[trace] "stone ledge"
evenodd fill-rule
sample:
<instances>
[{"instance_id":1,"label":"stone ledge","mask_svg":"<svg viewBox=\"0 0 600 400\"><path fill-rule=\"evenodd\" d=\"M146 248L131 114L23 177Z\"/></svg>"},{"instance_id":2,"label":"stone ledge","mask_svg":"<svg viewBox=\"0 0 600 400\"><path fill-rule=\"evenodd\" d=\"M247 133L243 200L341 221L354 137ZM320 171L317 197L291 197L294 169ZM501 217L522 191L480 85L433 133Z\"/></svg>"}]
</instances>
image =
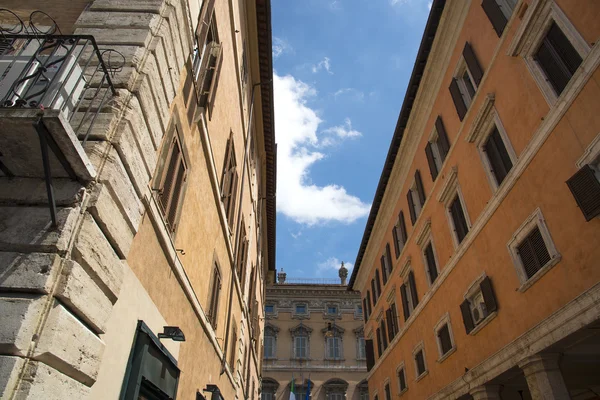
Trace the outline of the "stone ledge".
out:
<instances>
[{"instance_id":1,"label":"stone ledge","mask_svg":"<svg viewBox=\"0 0 600 400\"><path fill-rule=\"evenodd\" d=\"M20 400L55 400L78 399L84 399L88 397L90 390L89 388L75 380L40 362L29 361L24 372L20 385L16 391L14 398Z\"/></svg>"},{"instance_id":2,"label":"stone ledge","mask_svg":"<svg viewBox=\"0 0 600 400\"><path fill-rule=\"evenodd\" d=\"M17 384L21 370L25 360L19 357L4 356L0 356L0 398L5 399L11 398Z\"/></svg>"},{"instance_id":3,"label":"stone ledge","mask_svg":"<svg viewBox=\"0 0 600 400\"><path fill-rule=\"evenodd\" d=\"M1 290L37 292L47 294L50 292L56 277L56 271L59 267L61 258L57 254L39 253L31 253L27 254L14 252L0 252L0 285Z\"/></svg>"},{"instance_id":4,"label":"stone ledge","mask_svg":"<svg viewBox=\"0 0 600 400\"><path fill-rule=\"evenodd\" d=\"M124 2L121 0L95 0L90 7L90 10L127 11L146 12L161 13L161 12L165 6L164 0L131 0Z\"/></svg>"},{"instance_id":5,"label":"stone ledge","mask_svg":"<svg viewBox=\"0 0 600 400\"><path fill-rule=\"evenodd\" d=\"M45 180L41 178L30 178L16 177L12 178L0 177L0 205L14 206L17 205L30 205L48 206L48 200ZM74 206L81 201L84 188L81 184L70 179L54 178L52 182L56 205L60 207L65 207Z\"/></svg>"},{"instance_id":6,"label":"stone ledge","mask_svg":"<svg viewBox=\"0 0 600 400\"><path fill-rule=\"evenodd\" d=\"M2 310L2 323L0 323L0 353L10 355L26 356L35 333L43 311L44 302L49 298L46 296L39 296L15 294L0 296L0 310Z\"/></svg>"}]
</instances>

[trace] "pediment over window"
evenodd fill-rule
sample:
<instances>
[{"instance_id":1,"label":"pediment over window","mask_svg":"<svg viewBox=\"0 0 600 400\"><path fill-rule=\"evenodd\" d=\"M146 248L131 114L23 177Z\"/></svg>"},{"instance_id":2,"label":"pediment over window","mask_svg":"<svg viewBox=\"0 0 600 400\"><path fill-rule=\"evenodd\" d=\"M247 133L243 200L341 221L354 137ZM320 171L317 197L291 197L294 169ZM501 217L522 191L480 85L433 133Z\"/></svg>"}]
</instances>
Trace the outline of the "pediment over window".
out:
<instances>
[{"instance_id":1,"label":"pediment over window","mask_svg":"<svg viewBox=\"0 0 600 400\"><path fill-rule=\"evenodd\" d=\"M343 328L336 325L334 325L328 326L331 324L327 324L329 325L327 326L320 331L324 334L326 334L330 331L336 336L343 336L343 334L345 331Z\"/></svg>"},{"instance_id":2,"label":"pediment over window","mask_svg":"<svg viewBox=\"0 0 600 400\"><path fill-rule=\"evenodd\" d=\"M289 330L291 332L293 336L302 335L308 335L312 332L312 328L309 327L303 324L299 324Z\"/></svg>"},{"instance_id":3,"label":"pediment over window","mask_svg":"<svg viewBox=\"0 0 600 400\"><path fill-rule=\"evenodd\" d=\"M273 336L277 336L277 335L280 330L278 327L270 323L266 323L264 329L265 335L271 334Z\"/></svg>"},{"instance_id":4,"label":"pediment over window","mask_svg":"<svg viewBox=\"0 0 600 400\"><path fill-rule=\"evenodd\" d=\"M364 337L364 326L360 326L357 328L353 329L353 334L354 332L357 337Z\"/></svg>"},{"instance_id":5,"label":"pediment over window","mask_svg":"<svg viewBox=\"0 0 600 400\"><path fill-rule=\"evenodd\" d=\"M272 378L266 377L262 379L262 385L263 391L266 389L271 390L274 392L278 389L279 385L278 381Z\"/></svg>"},{"instance_id":6,"label":"pediment over window","mask_svg":"<svg viewBox=\"0 0 600 400\"><path fill-rule=\"evenodd\" d=\"M327 393L332 392L341 392L345 393L347 390L348 386L348 382L342 379L337 378L333 378L325 382L323 385Z\"/></svg>"}]
</instances>

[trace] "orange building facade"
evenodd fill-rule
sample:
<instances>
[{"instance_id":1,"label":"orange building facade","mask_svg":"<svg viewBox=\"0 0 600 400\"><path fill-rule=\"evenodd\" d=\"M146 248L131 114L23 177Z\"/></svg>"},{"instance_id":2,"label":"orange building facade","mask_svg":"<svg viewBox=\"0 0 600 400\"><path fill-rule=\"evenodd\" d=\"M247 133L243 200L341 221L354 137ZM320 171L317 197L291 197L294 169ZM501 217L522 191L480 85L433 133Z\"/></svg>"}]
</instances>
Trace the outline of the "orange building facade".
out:
<instances>
[{"instance_id":1,"label":"orange building facade","mask_svg":"<svg viewBox=\"0 0 600 400\"><path fill-rule=\"evenodd\" d=\"M370 398L379 400L402 399L600 399L600 248L600 118L599 111L600 4L594 1L542 0L487 0L446 2L434 0L348 288L362 292Z\"/></svg>"}]
</instances>

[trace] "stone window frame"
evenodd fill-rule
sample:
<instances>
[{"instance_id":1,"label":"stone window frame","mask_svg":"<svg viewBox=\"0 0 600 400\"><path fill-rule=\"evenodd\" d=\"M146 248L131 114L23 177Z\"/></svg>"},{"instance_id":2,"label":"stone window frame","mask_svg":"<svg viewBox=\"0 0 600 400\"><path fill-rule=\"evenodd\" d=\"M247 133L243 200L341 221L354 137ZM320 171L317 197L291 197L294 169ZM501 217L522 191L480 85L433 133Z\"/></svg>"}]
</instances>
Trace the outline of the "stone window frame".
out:
<instances>
[{"instance_id":1,"label":"stone window frame","mask_svg":"<svg viewBox=\"0 0 600 400\"><path fill-rule=\"evenodd\" d=\"M362 304L355 304L354 309L354 319L360 320L363 319L363 318L365 311ZM359 310L360 307L360 312Z\"/></svg>"},{"instance_id":2,"label":"stone window frame","mask_svg":"<svg viewBox=\"0 0 600 400\"><path fill-rule=\"evenodd\" d=\"M408 389L408 384L406 372L405 363L403 360L397 367L396 370L396 374L398 386L398 396L402 396ZM402 373L404 377L405 386L404 390L401 386L400 377L399 379L400 373Z\"/></svg>"},{"instance_id":3,"label":"stone window frame","mask_svg":"<svg viewBox=\"0 0 600 400\"><path fill-rule=\"evenodd\" d=\"M436 247L433 241L433 235L431 227L431 219L428 219L423 226L422 230L418 234L416 243L419 246L425 274L429 287L433 286L435 282L438 279L441 272L441 265L437 254ZM428 265L427 260L425 254L425 250L430 243L431 245L433 254L436 266L436 270L438 275L435 281L432 282L428 269Z\"/></svg>"},{"instance_id":4,"label":"stone window frame","mask_svg":"<svg viewBox=\"0 0 600 400\"><path fill-rule=\"evenodd\" d=\"M214 251L213 256L211 274L210 284L208 294L208 301L207 299L208 306L207 319L212 329L216 332L218 325L218 315L222 284L222 276L223 278L222 269L216 251ZM216 294L214 294L217 277L219 286Z\"/></svg>"},{"instance_id":5,"label":"stone window frame","mask_svg":"<svg viewBox=\"0 0 600 400\"><path fill-rule=\"evenodd\" d=\"M429 371L427 365L426 355L425 351L424 342L422 339L419 343L417 343L413 349L412 354L414 364L415 372L415 382L417 382L424 378L426 376L427 376ZM416 356L419 351L422 351L423 356L424 368L424 372L419 375L418 372L418 367L416 359Z\"/></svg>"},{"instance_id":6,"label":"stone window frame","mask_svg":"<svg viewBox=\"0 0 600 400\"><path fill-rule=\"evenodd\" d=\"M437 345L439 358L436 362L441 363L445 360L456 351L457 348L453 333L450 316L449 312L446 312L437 322L433 329ZM442 353L442 348L438 333L445 326L447 326L452 347L446 353Z\"/></svg>"},{"instance_id":7,"label":"stone window frame","mask_svg":"<svg viewBox=\"0 0 600 400\"><path fill-rule=\"evenodd\" d=\"M344 350L343 339L345 330L341 327L334 324L331 328L333 332L333 338L340 339L339 340L339 357L332 357L328 356L328 339L332 338L326 335L330 327L326 327L321 330L324 336L324 359L332 361L341 361L345 360L344 354Z\"/></svg>"},{"instance_id":8,"label":"stone window frame","mask_svg":"<svg viewBox=\"0 0 600 400\"><path fill-rule=\"evenodd\" d=\"M457 166L453 166L450 170L445 179L444 184L439 192L437 200L443 204L444 208L455 250L459 248L462 244L466 242L466 237L472 229L472 224L458 178L458 171ZM458 196L468 229L467 233L461 242L459 242L450 207L452 203ZM438 264L438 274L439 272L439 262ZM435 255L435 248L434 250L434 257Z\"/></svg>"},{"instance_id":9,"label":"stone window frame","mask_svg":"<svg viewBox=\"0 0 600 400\"><path fill-rule=\"evenodd\" d=\"M428 143L430 144L436 168L439 176L445 163L446 159L450 158L446 155L445 159L442 160L441 156L439 139L439 135L435 122L428 139ZM437 176L436 179L437 181Z\"/></svg>"},{"instance_id":10,"label":"stone window frame","mask_svg":"<svg viewBox=\"0 0 600 400\"><path fill-rule=\"evenodd\" d=\"M294 360L310 360L310 340L312 332L312 328L302 324L300 324L292 328L290 328L290 332L292 337L291 345L292 349L290 358ZM296 337L300 336L301 331L305 331L305 334L302 333L302 336L306 336L306 357L296 357Z\"/></svg>"},{"instance_id":11,"label":"stone window frame","mask_svg":"<svg viewBox=\"0 0 600 400\"><path fill-rule=\"evenodd\" d=\"M356 338L356 360L363 361L367 360L366 359L366 345L364 331L364 326L360 326L360 327L353 330L355 334ZM360 350L360 342L361 338L363 342L363 357L361 357Z\"/></svg>"},{"instance_id":12,"label":"stone window frame","mask_svg":"<svg viewBox=\"0 0 600 400\"><path fill-rule=\"evenodd\" d=\"M292 318L299 319L309 319L310 317L309 305L308 302L302 301L298 301L300 302L294 302L292 309ZM305 307L306 312L302 313L298 313L297 310L297 306L299 306L300 305L304 305Z\"/></svg>"},{"instance_id":13,"label":"stone window frame","mask_svg":"<svg viewBox=\"0 0 600 400\"><path fill-rule=\"evenodd\" d=\"M518 161L518 157L514 149L498 113L494 105L495 101L495 95L490 93L486 97L482 106L465 140L476 145L482 163L489 183L491 188L494 193L498 191L509 179L510 175ZM501 184L498 184L495 176L492 171L492 167L488 157L484 149L486 143L494 128L496 128L501 138L513 166Z\"/></svg>"},{"instance_id":14,"label":"stone window frame","mask_svg":"<svg viewBox=\"0 0 600 400\"><path fill-rule=\"evenodd\" d=\"M413 317L415 309L418 305L413 304L412 293L412 289L410 286L408 277L410 272L412 270L411 259L410 255L406 260L406 261L399 274L402 279L404 285L405 285L407 297L407 303L410 317Z\"/></svg>"},{"instance_id":15,"label":"stone window frame","mask_svg":"<svg viewBox=\"0 0 600 400\"><path fill-rule=\"evenodd\" d=\"M264 329L264 334L263 343L267 336L267 332L269 329L272 333L273 339L273 353L271 357L267 356L266 351L263 351L264 359L267 360L277 360L277 337L280 330L278 327L269 323L266 323Z\"/></svg>"},{"instance_id":16,"label":"stone window frame","mask_svg":"<svg viewBox=\"0 0 600 400\"><path fill-rule=\"evenodd\" d=\"M342 316L341 307L337 302L326 302L324 308L323 315L325 319L341 319ZM333 313L329 313L329 309L331 307L335 307L337 312Z\"/></svg>"},{"instance_id":17,"label":"stone window frame","mask_svg":"<svg viewBox=\"0 0 600 400\"><path fill-rule=\"evenodd\" d=\"M574 48L582 58L582 65L591 50L589 45L577 30L569 19L555 2L554 0L534 0L529 6L525 15L506 53L510 56L521 56L548 104L552 107L561 98L568 92L568 87L574 84L572 78L567 86L560 95L557 95L553 87L548 81L544 72L535 60L534 56L552 23L555 22Z\"/></svg>"},{"instance_id":18,"label":"stone window frame","mask_svg":"<svg viewBox=\"0 0 600 400\"><path fill-rule=\"evenodd\" d=\"M517 276L521 285L517 290L520 292L524 292L536 282L561 260L561 255L558 251L547 227L545 219L539 206L521 225L515 232L507 244L507 247L512 259ZM535 273L531 278L527 278L522 262L517 250L518 247L523 241L536 227L539 229L550 257L550 260Z\"/></svg>"},{"instance_id":19,"label":"stone window frame","mask_svg":"<svg viewBox=\"0 0 600 400\"><path fill-rule=\"evenodd\" d=\"M464 299L469 301L472 305L476 297L483 296L482 291L480 286L482 282L487 276L485 271L472 282L463 296ZM475 323L472 313L471 317L475 326L469 333L469 335L473 336L490 323L497 315L498 311L497 310L490 313L483 319L479 323Z\"/></svg>"},{"instance_id":20,"label":"stone window frame","mask_svg":"<svg viewBox=\"0 0 600 400\"><path fill-rule=\"evenodd\" d=\"M457 63L454 71L452 77L454 79L456 79L459 90L464 104L467 111L469 110L472 103L477 93L478 87L474 78L468 66L464 57L461 52L460 60ZM474 93L472 97L468 92L466 85L463 78L465 72L467 73L472 85L474 89Z\"/></svg>"},{"instance_id":21,"label":"stone window frame","mask_svg":"<svg viewBox=\"0 0 600 400\"><path fill-rule=\"evenodd\" d=\"M390 379L388 376L384 381L384 388L385 400L391 400L393 396L392 396L391 392ZM389 396L388 398L388 394L389 392Z\"/></svg>"},{"instance_id":22,"label":"stone window frame","mask_svg":"<svg viewBox=\"0 0 600 400\"><path fill-rule=\"evenodd\" d=\"M275 302L266 302L265 305L265 314L272 316L276 316L278 313L277 306ZM267 307L270 307L268 306L273 307L273 311L267 311Z\"/></svg>"}]
</instances>

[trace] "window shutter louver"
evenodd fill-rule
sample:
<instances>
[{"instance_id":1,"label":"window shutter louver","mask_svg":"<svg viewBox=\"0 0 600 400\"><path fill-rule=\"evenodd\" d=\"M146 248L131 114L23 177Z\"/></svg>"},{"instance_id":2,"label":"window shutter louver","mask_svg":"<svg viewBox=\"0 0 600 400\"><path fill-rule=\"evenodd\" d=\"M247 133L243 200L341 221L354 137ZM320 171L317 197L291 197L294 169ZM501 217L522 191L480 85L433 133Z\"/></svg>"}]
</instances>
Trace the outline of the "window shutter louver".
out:
<instances>
[{"instance_id":1,"label":"window shutter louver","mask_svg":"<svg viewBox=\"0 0 600 400\"><path fill-rule=\"evenodd\" d=\"M402 210L399 214L400 226L400 231L401 235L402 243L405 244L407 240L407 233L404 215Z\"/></svg>"},{"instance_id":2,"label":"window shutter louver","mask_svg":"<svg viewBox=\"0 0 600 400\"><path fill-rule=\"evenodd\" d=\"M379 270L376 270L375 276L377 292L377 297L378 299L381 295L381 282L380 277Z\"/></svg>"},{"instance_id":3,"label":"window shutter louver","mask_svg":"<svg viewBox=\"0 0 600 400\"><path fill-rule=\"evenodd\" d=\"M500 134L495 127L484 146L484 150L490 163L491 169L498 185L500 185L512 167L512 163Z\"/></svg>"},{"instance_id":4,"label":"window shutter louver","mask_svg":"<svg viewBox=\"0 0 600 400\"><path fill-rule=\"evenodd\" d=\"M379 329L378 327L376 330L377 341L377 345L378 357L382 357L381 356L383 352L380 327Z\"/></svg>"},{"instance_id":5,"label":"window shutter louver","mask_svg":"<svg viewBox=\"0 0 600 400\"><path fill-rule=\"evenodd\" d=\"M411 295L413 302L413 307L416 308L418 304L418 297L416 288L416 284L413 271L410 271L408 277L410 287Z\"/></svg>"},{"instance_id":6,"label":"window shutter louver","mask_svg":"<svg viewBox=\"0 0 600 400\"><path fill-rule=\"evenodd\" d=\"M421 349L416 355L415 357L417 365L418 374L420 375L425 372L425 368L423 352Z\"/></svg>"},{"instance_id":7,"label":"window shutter louver","mask_svg":"<svg viewBox=\"0 0 600 400\"><path fill-rule=\"evenodd\" d=\"M387 271L385 263L385 257L382 255L380 259L380 261L382 272L383 284L384 286L387 282L388 277L387 276Z\"/></svg>"},{"instance_id":8,"label":"window shutter louver","mask_svg":"<svg viewBox=\"0 0 600 400\"><path fill-rule=\"evenodd\" d=\"M388 331L388 335L390 340L391 341L395 335L393 327L393 323L391 309L387 309L385 313L386 317L387 327Z\"/></svg>"},{"instance_id":9,"label":"window shutter louver","mask_svg":"<svg viewBox=\"0 0 600 400\"><path fill-rule=\"evenodd\" d=\"M566 182L570 190L586 220L589 221L598 215L600 215L600 180L596 177L594 169L591 166L586 164Z\"/></svg>"},{"instance_id":10,"label":"window shutter louver","mask_svg":"<svg viewBox=\"0 0 600 400\"><path fill-rule=\"evenodd\" d=\"M394 226L392 230L393 238L395 253L396 258L398 258L400 254L400 246L399 242L398 229L397 225L395 226Z\"/></svg>"},{"instance_id":11,"label":"window shutter louver","mask_svg":"<svg viewBox=\"0 0 600 400\"><path fill-rule=\"evenodd\" d=\"M490 278L486 276L480 284L480 287L485 304L488 314L497 311L498 307L493 289Z\"/></svg>"},{"instance_id":12,"label":"window shutter louver","mask_svg":"<svg viewBox=\"0 0 600 400\"><path fill-rule=\"evenodd\" d=\"M370 316L372 312L371 298L369 293L367 290L367 301L368 311L368 315Z\"/></svg>"},{"instance_id":13,"label":"window shutter louver","mask_svg":"<svg viewBox=\"0 0 600 400\"><path fill-rule=\"evenodd\" d=\"M363 319L365 324L366 324L369 317L368 312L366 298L363 298L362 302L363 306ZM367 296L369 296L369 294L367 291Z\"/></svg>"},{"instance_id":14,"label":"window shutter louver","mask_svg":"<svg viewBox=\"0 0 600 400\"><path fill-rule=\"evenodd\" d=\"M179 158L179 148L177 145L176 138L174 138L171 143L170 147L169 152L170 157L168 162L166 172L164 175L163 180L160 187L159 198L162 207L165 214L169 211L169 200L170 200L177 171Z\"/></svg>"},{"instance_id":15,"label":"window shutter louver","mask_svg":"<svg viewBox=\"0 0 600 400\"><path fill-rule=\"evenodd\" d=\"M375 279L373 278L371 281L372 294L372 298L373 304L374 306L377 302L377 296L375 283Z\"/></svg>"},{"instance_id":16,"label":"window shutter louver","mask_svg":"<svg viewBox=\"0 0 600 400\"><path fill-rule=\"evenodd\" d=\"M484 73L473 50L473 49L469 42L466 42L463 51L463 56L470 72L474 80L476 85L479 86L482 79Z\"/></svg>"},{"instance_id":17,"label":"window shutter louver","mask_svg":"<svg viewBox=\"0 0 600 400\"><path fill-rule=\"evenodd\" d=\"M220 55L221 57L222 47L220 43L213 42L208 44L202 62L201 78L198 83L199 87L199 107L205 107L209 106L209 102L216 77L216 73Z\"/></svg>"},{"instance_id":18,"label":"window shutter louver","mask_svg":"<svg viewBox=\"0 0 600 400\"><path fill-rule=\"evenodd\" d=\"M238 175L237 171L234 165L233 169L234 168L231 187L228 218L229 227L233 227L235 215L235 208L237 193Z\"/></svg>"},{"instance_id":19,"label":"window shutter louver","mask_svg":"<svg viewBox=\"0 0 600 400\"><path fill-rule=\"evenodd\" d=\"M431 243L426 247L425 252L431 284L433 284L435 281L438 275L438 273Z\"/></svg>"},{"instance_id":20,"label":"window shutter louver","mask_svg":"<svg viewBox=\"0 0 600 400\"><path fill-rule=\"evenodd\" d=\"M390 311L392 318L392 324L394 331L394 335L398 333L399 332L398 315L396 305L394 302L390 307Z\"/></svg>"},{"instance_id":21,"label":"window shutter louver","mask_svg":"<svg viewBox=\"0 0 600 400\"><path fill-rule=\"evenodd\" d=\"M438 135L438 147L440 154L442 164L443 163L449 151L450 147L450 143L441 117L438 116L435 123L436 131Z\"/></svg>"},{"instance_id":22,"label":"window shutter louver","mask_svg":"<svg viewBox=\"0 0 600 400\"><path fill-rule=\"evenodd\" d=\"M450 210L457 238L460 244L468 233L468 227L465 216L459 197L457 196L450 206Z\"/></svg>"},{"instance_id":23,"label":"window shutter louver","mask_svg":"<svg viewBox=\"0 0 600 400\"><path fill-rule=\"evenodd\" d=\"M466 332L468 335L474 328L474 322L471 314L470 303L467 299L461 303L460 308Z\"/></svg>"},{"instance_id":24,"label":"window shutter louver","mask_svg":"<svg viewBox=\"0 0 600 400\"><path fill-rule=\"evenodd\" d=\"M449 88L457 113L459 117L460 121L462 121L467 112L467 108L462 97L457 81L454 77L449 87Z\"/></svg>"},{"instance_id":25,"label":"window shutter louver","mask_svg":"<svg viewBox=\"0 0 600 400\"><path fill-rule=\"evenodd\" d=\"M198 26L197 25L196 34L197 38L200 48L206 41L207 36L214 10L215 0L205 0L201 13Z\"/></svg>"},{"instance_id":26,"label":"window shutter louver","mask_svg":"<svg viewBox=\"0 0 600 400\"><path fill-rule=\"evenodd\" d=\"M183 160L179 156L178 164L178 168L177 177L173 189L171 198L169 203L169 207L167 215L167 220L170 225L172 231L174 231L176 227L176 218L179 202L183 184L186 178L186 174L185 165L183 164Z\"/></svg>"},{"instance_id":27,"label":"window shutter louver","mask_svg":"<svg viewBox=\"0 0 600 400\"><path fill-rule=\"evenodd\" d=\"M431 143L428 142L425 148L426 157L428 162L428 164L430 171L431 176L433 182L437 178L438 172L437 167L435 163L433 152L431 147Z\"/></svg>"},{"instance_id":28,"label":"window shutter louver","mask_svg":"<svg viewBox=\"0 0 600 400\"><path fill-rule=\"evenodd\" d=\"M220 74L223 62L223 49L220 43L215 63L215 70L213 74L211 83L209 91L208 103L209 119L212 115L216 96L216 94L218 87Z\"/></svg>"},{"instance_id":29,"label":"window shutter louver","mask_svg":"<svg viewBox=\"0 0 600 400\"><path fill-rule=\"evenodd\" d=\"M383 344L383 351L384 349L384 352L388 345L388 340L384 323L382 320L380 324L382 340Z\"/></svg>"},{"instance_id":30,"label":"window shutter louver","mask_svg":"<svg viewBox=\"0 0 600 400\"><path fill-rule=\"evenodd\" d=\"M407 194L407 199L409 207L409 212L412 225L414 225L416 220L416 216L414 204L411 191L410 189Z\"/></svg>"},{"instance_id":31,"label":"window shutter louver","mask_svg":"<svg viewBox=\"0 0 600 400\"><path fill-rule=\"evenodd\" d=\"M482 7L487 16L491 23L498 37L501 37L507 23L507 20L505 16L502 12L496 0L482 0Z\"/></svg>"},{"instance_id":32,"label":"window shutter louver","mask_svg":"<svg viewBox=\"0 0 600 400\"><path fill-rule=\"evenodd\" d=\"M373 340L369 339L365 339L365 348L366 358L367 370L370 371L373 367L375 363L374 357Z\"/></svg>"},{"instance_id":33,"label":"window shutter louver","mask_svg":"<svg viewBox=\"0 0 600 400\"><path fill-rule=\"evenodd\" d=\"M518 252L528 279L532 277L538 271L551 259L540 231L537 226L524 240L518 247Z\"/></svg>"},{"instance_id":34,"label":"window shutter louver","mask_svg":"<svg viewBox=\"0 0 600 400\"><path fill-rule=\"evenodd\" d=\"M415 180L418 196L419 194L420 203L422 207L426 201L426 197L421 177L420 171L416 169L415 174Z\"/></svg>"},{"instance_id":35,"label":"window shutter louver","mask_svg":"<svg viewBox=\"0 0 600 400\"><path fill-rule=\"evenodd\" d=\"M569 78L574 74L582 62L582 58L566 36L558 26L556 23L553 23L550 28L547 34L548 39L559 57L569 74Z\"/></svg>"},{"instance_id":36,"label":"window shutter louver","mask_svg":"<svg viewBox=\"0 0 600 400\"><path fill-rule=\"evenodd\" d=\"M402 301L403 311L405 322L410 316L410 311L408 303L408 298L406 288L406 284L402 284L400 288Z\"/></svg>"},{"instance_id":37,"label":"window shutter louver","mask_svg":"<svg viewBox=\"0 0 600 400\"><path fill-rule=\"evenodd\" d=\"M389 243L387 243L386 246L386 253L385 253L387 265L388 265L389 272L390 276L393 270L393 266L392 262L391 251Z\"/></svg>"}]
</instances>

